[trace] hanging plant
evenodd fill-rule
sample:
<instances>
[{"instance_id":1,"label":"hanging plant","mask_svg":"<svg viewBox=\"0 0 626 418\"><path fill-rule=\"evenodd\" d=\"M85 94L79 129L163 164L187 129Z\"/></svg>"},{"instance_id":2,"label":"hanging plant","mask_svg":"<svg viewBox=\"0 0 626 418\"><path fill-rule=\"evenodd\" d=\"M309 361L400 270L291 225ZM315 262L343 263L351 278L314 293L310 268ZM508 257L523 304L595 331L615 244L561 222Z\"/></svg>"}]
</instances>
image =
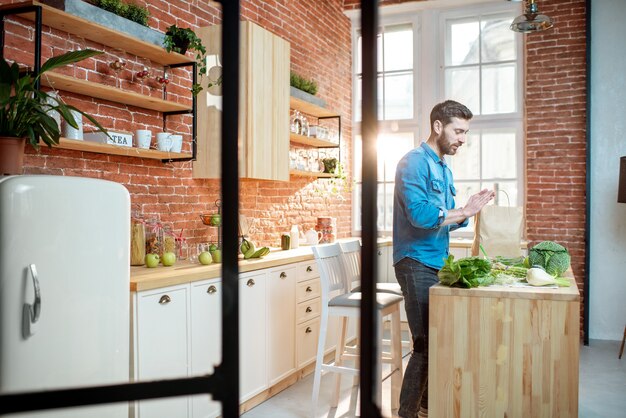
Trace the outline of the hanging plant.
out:
<instances>
[{"instance_id":1,"label":"hanging plant","mask_svg":"<svg viewBox=\"0 0 626 418\"><path fill-rule=\"evenodd\" d=\"M203 76L207 74L207 70L206 49L202 43L201 39L197 36L193 30L189 28L180 28L175 25L171 25L166 31L163 45L168 52L176 52L184 55L188 51L194 51L197 64L198 73L201 81ZM197 95L202 89L201 83L195 83L192 87L192 94ZM209 85L221 84L221 76L218 81Z\"/></svg>"}]
</instances>

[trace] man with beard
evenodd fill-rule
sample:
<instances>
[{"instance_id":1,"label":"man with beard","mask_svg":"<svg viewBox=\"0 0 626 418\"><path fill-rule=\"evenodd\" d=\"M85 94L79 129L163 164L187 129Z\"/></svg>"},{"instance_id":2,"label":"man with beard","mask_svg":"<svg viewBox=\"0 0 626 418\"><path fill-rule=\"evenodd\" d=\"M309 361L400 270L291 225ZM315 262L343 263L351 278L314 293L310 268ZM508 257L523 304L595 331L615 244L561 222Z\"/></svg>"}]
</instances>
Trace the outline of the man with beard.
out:
<instances>
[{"instance_id":1,"label":"man with beard","mask_svg":"<svg viewBox=\"0 0 626 418\"><path fill-rule=\"evenodd\" d=\"M468 218L478 213L494 196L495 192L485 189L471 196L464 207L456 209L454 200L456 193L451 172L444 159L444 155L455 155L457 151L466 141L466 137L473 114L467 107L457 102L449 100L435 106L430 113L431 132L427 141L406 154L397 165L395 182L393 222L393 259L395 274L403 293L407 318L413 341L413 350L405 372L400 397L399 416L404 418L427 417L428 401L427 381L428 377L428 308L429 288L438 282L437 272L442 268L449 251L449 232L467 225Z\"/></svg>"}]
</instances>

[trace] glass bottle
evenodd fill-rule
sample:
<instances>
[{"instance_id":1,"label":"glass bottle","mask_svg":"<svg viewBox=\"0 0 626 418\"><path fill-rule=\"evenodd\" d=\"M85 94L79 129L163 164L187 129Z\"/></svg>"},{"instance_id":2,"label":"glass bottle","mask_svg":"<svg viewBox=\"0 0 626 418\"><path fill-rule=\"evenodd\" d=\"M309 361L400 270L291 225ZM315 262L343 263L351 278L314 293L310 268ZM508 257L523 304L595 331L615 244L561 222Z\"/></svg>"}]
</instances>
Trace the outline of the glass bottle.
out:
<instances>
[{"instance_id":1,"label":"glass bottle","mask_svg":"<svg viewBox=\"0 0 626 418\"><path fill-rule=\"evenodd\" d=\"M130 254L130 262L131 266L139 266L144 265L145 261L146 248L145 225L145 221L141 213L137 211L134 211L131 216L131 231Z\"/></svg>"}]
</instances>

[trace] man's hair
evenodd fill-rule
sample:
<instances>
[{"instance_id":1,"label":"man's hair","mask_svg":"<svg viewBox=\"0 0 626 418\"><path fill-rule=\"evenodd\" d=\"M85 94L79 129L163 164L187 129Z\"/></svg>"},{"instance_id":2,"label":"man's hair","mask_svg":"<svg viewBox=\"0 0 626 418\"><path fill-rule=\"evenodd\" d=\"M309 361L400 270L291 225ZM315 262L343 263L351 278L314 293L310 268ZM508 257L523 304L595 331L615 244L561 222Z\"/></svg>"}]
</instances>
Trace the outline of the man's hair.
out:
<instances>
[{"instance_id":1,"label":"man's hair","mask_svg":"<svg viewBox=\"0 0 626 418\"><path fill-rule=\"evenodd\" d=\"M451 122L451 118L455 117L466 120L471 120L473 116L472 112L464 105L452 100L447 100L434 106L430 115L430 119L431 129L433 129L435 120L441 121L444 126Z\"/></svg>"}]
</instances>

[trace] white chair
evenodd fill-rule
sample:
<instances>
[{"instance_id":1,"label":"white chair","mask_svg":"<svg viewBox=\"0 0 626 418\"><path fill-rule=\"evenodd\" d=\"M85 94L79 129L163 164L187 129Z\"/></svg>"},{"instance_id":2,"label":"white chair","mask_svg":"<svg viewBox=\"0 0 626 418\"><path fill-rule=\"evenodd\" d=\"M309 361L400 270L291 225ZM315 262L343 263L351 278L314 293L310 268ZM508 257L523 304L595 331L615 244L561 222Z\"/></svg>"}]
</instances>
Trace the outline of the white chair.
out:
<instances>
[{"instance_id":1,"label":"white chair","mask_svg":"<svg viewBox=\"0 0 626 418\"><path fill-rule=\"evenodd\" d=\"M348 280L350 292L360 292L361 288L360 284L361 246L360 240L356 239L339 243L343 256L344 263L348 269ZM396 283L376 282L376 291L381 292L390 293L403 296L400 285Z\"/></svg>"},{"instance_id":2,"label":"white chair","mask_svg":"<svg viewBox=\"0 0 626 418\"><path fill-rule=\"evenodd\" d=\"M315 417L319 396L321 377L323 372L334 372L336 375L331 406L338 407L341 373L358 377L358 355L345 350L348 318L360 319L360 312L361 292L348 292L348 277L339 244L312 246L313 253L319 268L321 289L321 314L312 399L312 416ZM382 319L391 315L391 353L384 355L380 349L377 371L377 383L382 381L382 362L391 363L391 409L397 409L399 402L399 393L402 380L402 365L400 319L400 304L404 298L390 293L376 293L376 305L379 319L378 332L378 341L382 341ZM338 336L334 362L324 364L325 341L328 328L328 319L330 315L339 317ZM343 362L348 359L352 359L356 362L354 367L348 367ZM380 406L382 397L379 383L377 394L378 403Z\"/></svg>"}]
</instances>

